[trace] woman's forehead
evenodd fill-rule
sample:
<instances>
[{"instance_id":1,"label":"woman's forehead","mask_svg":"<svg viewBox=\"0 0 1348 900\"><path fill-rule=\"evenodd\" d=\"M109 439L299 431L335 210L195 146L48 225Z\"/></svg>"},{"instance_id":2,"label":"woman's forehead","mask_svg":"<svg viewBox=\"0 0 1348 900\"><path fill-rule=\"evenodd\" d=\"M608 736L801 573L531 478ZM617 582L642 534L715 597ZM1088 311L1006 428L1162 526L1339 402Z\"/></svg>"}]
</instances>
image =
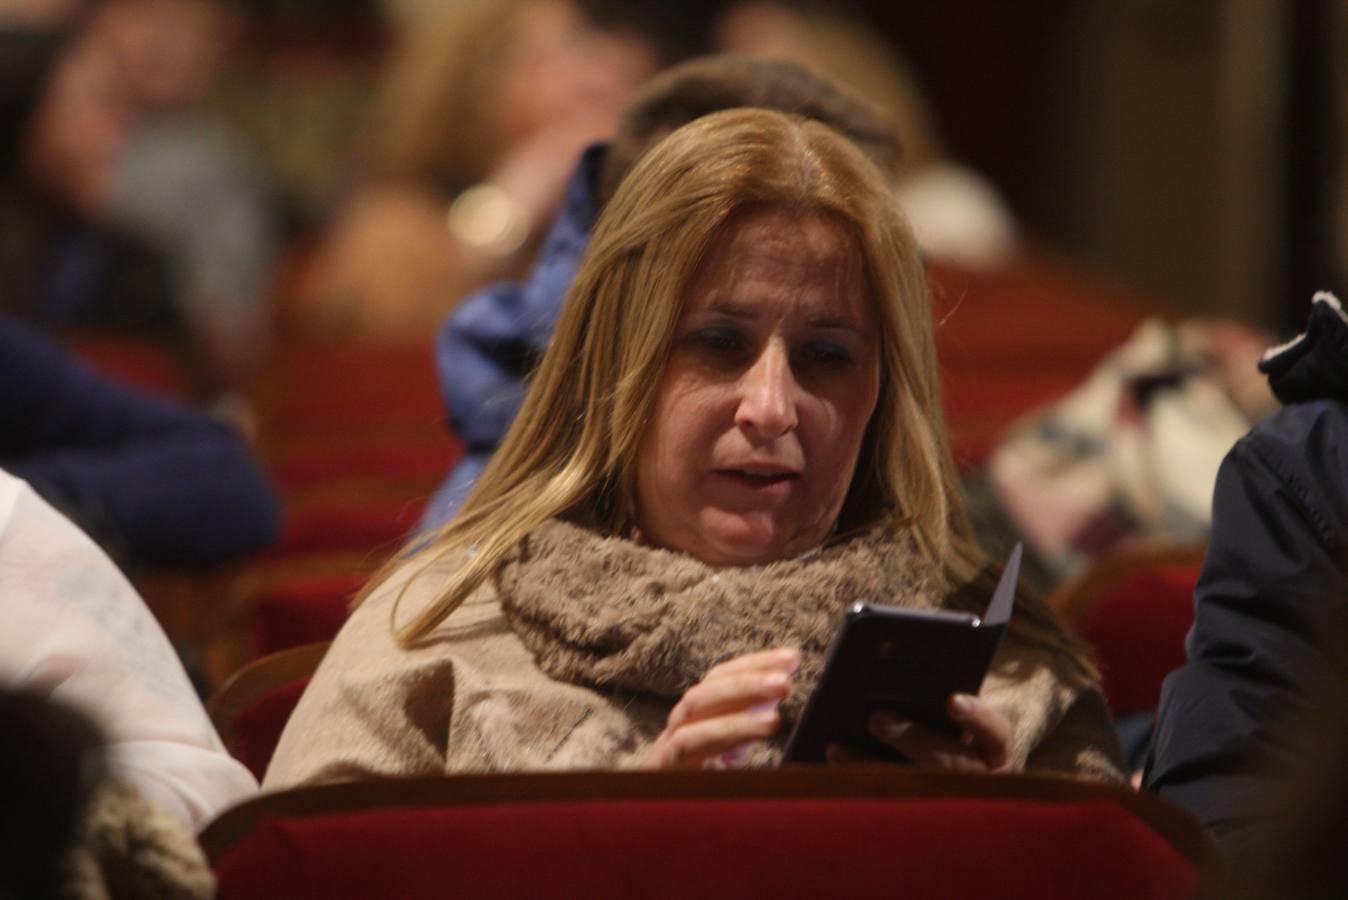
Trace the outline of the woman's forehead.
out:
<instances>
[{"instance_id":1,"label":"woman's forehead","mask_svg":"<svg viewBox=\"0 0 1348 900\"><path fill-rule=\"evenodd\" d=\"M727 222L718 235L691 284L688 300L693 308L716 304L749 302L765 294L798 293L803 297L846 307L853 315L864 315L867 307L861 253L850 232L833 218L817 214L797 215L777 210L760 210L739 214Z\"/></svg>"}]
</instances>

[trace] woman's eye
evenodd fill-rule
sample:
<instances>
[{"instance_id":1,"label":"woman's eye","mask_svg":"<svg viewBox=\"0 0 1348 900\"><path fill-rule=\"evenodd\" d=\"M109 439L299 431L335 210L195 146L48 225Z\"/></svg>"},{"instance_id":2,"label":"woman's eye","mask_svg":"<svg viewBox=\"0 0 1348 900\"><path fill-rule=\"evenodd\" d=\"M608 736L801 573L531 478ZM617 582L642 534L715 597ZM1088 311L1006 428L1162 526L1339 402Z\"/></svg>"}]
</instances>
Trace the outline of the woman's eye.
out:
<instances>
[{"instance_id":1,"label":"woman's eye","mask_svg":"<svg viewBox=\"0 0 1348 900\"><path fill-rule=\"evenodd\" d=\"M693 334L693 339L697 346L718 355L734 355L744 352L747 346L747 340L737 329L721 326L702 328Z\"/></svg>"},{"instance_id":2,"label":"woman's eye","mask_svg":"<svg viewBox=\"0 0 1348 900\"><path fill-rule=\"evenodd\" d=\"M804 345L801 350L801 354L806 361L810 363L828 365L841 365L850 364L853 360L852 354L845 346L829 341L813 341Z\"/></svg>"}]
</instances>

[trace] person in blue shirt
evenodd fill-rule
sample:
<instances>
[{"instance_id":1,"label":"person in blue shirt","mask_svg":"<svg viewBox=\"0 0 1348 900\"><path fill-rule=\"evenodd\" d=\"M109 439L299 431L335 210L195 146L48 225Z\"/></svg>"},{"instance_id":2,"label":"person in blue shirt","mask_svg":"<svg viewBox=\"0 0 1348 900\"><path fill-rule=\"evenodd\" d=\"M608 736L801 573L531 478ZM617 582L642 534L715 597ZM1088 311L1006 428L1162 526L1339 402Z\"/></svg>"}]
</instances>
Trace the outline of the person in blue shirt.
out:
<instances>
[{"instance_id":1,"label":"person in blue shirt","mask_svg":"<svg viewBox=\"0 0 1348 900\"><path fill-rule=\"evenodd\" d=\"M0 457L0 467L21 478L94 537L126 569L153 567L184 569L209 567L236 561L271 544L278 534L279 508L274 490L232 429L186 407L115 384L94 373L46 337L15 320L0 316Z\"/></svg>"},{"instance_id":2,"label":"person in blue shirt","mask_svg":"<svg viewBox=\"0 0 1348 900\"><path fill-rule=\"evenodd\" d=\"M720 54L691 60L669 69L646 85L625 110L612 143L592 146L583 153L567 189L561 213L543 242L536 265L525 283L496 283L468 297L447 317L436 342L436 366L451 425L466 444L466 452L429 502L418 531L431 532L453 517L520 409L529 373L545 349L601 208L642 154L678 126L717 110L747 106L768 108L822 121L850 139L888 175L897 172L900 146L893 125L875 108L796 64Z\"/></svg>"}]
</instances>

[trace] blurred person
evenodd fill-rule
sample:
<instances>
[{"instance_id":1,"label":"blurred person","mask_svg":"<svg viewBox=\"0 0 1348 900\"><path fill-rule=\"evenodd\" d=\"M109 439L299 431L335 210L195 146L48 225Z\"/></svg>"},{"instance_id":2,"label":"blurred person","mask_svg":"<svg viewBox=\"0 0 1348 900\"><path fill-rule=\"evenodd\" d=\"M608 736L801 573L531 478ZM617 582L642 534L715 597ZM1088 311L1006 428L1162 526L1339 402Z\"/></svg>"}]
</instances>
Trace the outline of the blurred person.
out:
<instances>
[{"instance_id":1,"label":"blurred person","mask_svg":"<svg viewBox=\"0 0 1348 900\"><path fill-rule=\"evenodd\" d=\"M103 0L96 8L92 29L118 63L134 113L134 122L115 171L110 213L118 222L166 253L172 293L182 320L195 339L197 389L207 400L246 389L266 354L271 322L269 291L277 234L272 196L258 166L246 150L221 124L210 121L201 108L237 31L241 13L231 0Z\"/></svg>"},{"instance_id":2,"label":"blurred person","mask_svg":"<svg viewBox=\"0 0 1348 900\"><path fill-rule=\"evenodd\" d=\"M34 691L79 710L98 726L106 742L109 766L119 778L193 829L201 828L226 806L250 794L257 787L249 771L225 751L167 637L131 584L99 547L22 480L0 468L0 611L6 626L0 630L0 685Z\"/></svg>"},{"instance_id":3,"label":"blurred person","mask_svg":"<svg viewBox=\"0 0 1348 900\"><path fill-rule=\"evenodd\" d=\"M602 212L524 406L460 514L411 559L401 553L377 576L332 645L287 725L264 781L269 789L323 781L475 771L763 766L779 761L787 725L799 713L844 609L863 596L917 608L983 608L994 571L968 536L942 419L930 307L918 252L886 178L851 142L818 121L742 107L695 118L641 157ZM873 734L919 766L977 771L1039 770L1117 781L1117 752L1104 703L1083 648L1062 631L1040 600L1022 595L980 696L954 695L947 706L965 734L959 740L883 714L869 723Z\"/></svg>"},{"instance_id":4,"label":"blurred person","mask_svg":"<svg viewBox=\"0 0 1348 900\"><path fill-rule=\"evenodd\" d=\"M1297 766L1264 772L1269 784L1260 801L1266 822L1258 842L1243 842L1250 849L1232 862L1235 900L1339 900L1348 881L1348 861L1343 854L1343 836L1348 826L1348 670L1340 656L1340 668L1324 682L1313 686L1315 693L1308 697L1305 721L1295 724L1288 743L1299 748Z\"/></svg>"},{"instance_id":5,"label":"blurred person","mask_svg":"<svg viewBox=\"0 0 1348 900\"><path fill-rule=\"evenodd\" d=\"M57 898L67 872L71 849L78 840L80 822L85 814L103 770L100 735L88 718L35 692L19 690L0 684L0 794L6 801L0 808L0 846L5 847L5 865L0 866L0 898Z\"/></svg>"},{"instance_id":6,"label":"blurred person","mask_svg":"<svg viewBox=\"0 0 1348 900\"><path fill-rule=\"evenodd\" d=\"M109 756L126 747L109 748L105 732L88 712L69 702L71 692L40 683L13 685L8 659L0 661L0 797L0 846L4 846L4 865L0 867L0 897L16 900L99 900L146 897L203 900L214 896L214 878L189 824L162 808L122 778L119 764L109 762ZM0 651L11 649L4 637L0 637ZM11 566L14 561L5 557L0 566Z\"/></svg>"},{"instance_id":7,"label":"blurred person","mask_svg":"<svg viewBox=\"0 0 1348 900\"><path fill-rule=\"evenodd\" d=\"M1191 811L1233 861L1264 851L1278 824L1270 814L1271 800L1319 754L1301 743L1322 691L1342 678L1348 664L1348 403L1348 321L1336 297L1317 293L1305 334L1269 352L1260 363L1275 394L1287 405L1239 440L1222 461L1212 499L1212 533L1194 598L1195 620L1186 642L1187 663L1165 679L1144 781L1146 786ZM1338 772L1326 771L1326 777L1342 779L1342 757Z\"/></svg>"},{"instance_id":8,"label":"blurred person","mask_svg":"<svg viewBox=\"0 0 1348 900\"><path fill-rule=\"evenodd\" d=\"M1276 399L1255 366L1271 341L1265 333L1230 320L1193 319L1170 322L1152 318L1139 325L1127 341L1099 362L1080 387L1018 420L990 454L986 472L986 523L990 529L1000 520L1006 530L1024 538L1050 584L1077 574L1127 537L1174 543L1202 542L1211 530L1211 495L1224 455L1248 430L1278 409Z\"/></svg>"},{"instance_id":9,"label":"blurred person","mask_svg":"<svg viewBox=\"0 0 1348 900\"><path fill-rule=\"evenodd\" d=\"M83 12L87 5L87 0L0 0L0 26L50 27L71 21L75 17Z\"/></svg>"},{"instance_id":10,"label":"blurred person","mask_svg":"<svg viewBox=\"0 0 1348 900\"><path fill-rule=\"evenodd\" d=\"M1018 227L1005 201L987 178L948 157L917 78L898 49L861 19L828 4L771 0L746 0L732 5L716 23L716 44L725 51L796 62L859 94L894 120L905 147L895 188L925 258L975 269L994 269L1011 264L1018 252Z\"/></svg>"},{"instance_id":11,"label":"blurred person","mask_svg":"<svg viewBox=\"0 0 1348 900\"><path fill-rule=\"evenodd\" d=\"M560 203L568 172L585 144L607 135L630 91L658 65L652 48L632 32L595 28L571 0L474 0L441 9L403 36L392 61L375 130L368 182L356 192L324 243L308 284L304 310L315 331L331 335L426 338L459 299L489 280L521 271Z\"/></svg>"},{"instance_id":12,"label":"blurred person","mask_svg":"<svg viewBox=\"0 0 1348 900\"><path fill-rule=\"evenodd\" d=\"M676 128L700 116L723 109L745 106L768 108L813 118L833 127L860 146L883 172L894 173L900 157L899 139L889 121L869 104L793 63L727 54L690 60L666 70L638 91L622 115L612 142L587 149L572 176L563 208L543 243L535 267L524 282L497 282L468 297L446 318L437 340L436 363L450 423L468 448L426 508L418 530L429 533L452 516L502 440L524 398L526 378L548 344L568 290L599 213L629 170L650 147Z\"/></svg>"},{"instance_id":13,"label":"blurred person","mask_svg":"<svg viewBox=\"0 0 1348 900\"><path fill-rule=\"evenodd\" d=\"M0 315L0 466L29 482L42 496L76 520L131 572L149 566L182 569L210 567L237 561L273 542L278 531L278 500L241 439L228 427L188 408L111 383L101 378L33 329Z\"/></svg>"},{"instance_id":14,"label":"blurred person","mask_svg":"<svg viewBox=\"0 0 1348 900\"><path fill-rule=\"evenodd\" d=\"M139 596L106 554L23 481L0 468L0 655L0 757L0 779L9 779L0 825L7 836L6 851L29 847L28 867L6 865L0 885L60 879L62 896L213 897L213 878L193 835L225 808L252 795L258 787L250 772L226 753L169 641ZM24 891L13 896L55 896Z\"/></svg>"},{"instance_id":15,"label":"blurred person","mask_svg":"<svg viewBox=\"0 0 1348 900\"><path fill-rule=\"evenodd\" d=\"M116 165L129 127L131 108L117 64L107 49L78 19L52 27L13 26L0 29L0 250L0 309L50 328L85 329L154 337L183 350L182 334L164 259L143 241L107 224Z\"/></svg>"}]
</instances>

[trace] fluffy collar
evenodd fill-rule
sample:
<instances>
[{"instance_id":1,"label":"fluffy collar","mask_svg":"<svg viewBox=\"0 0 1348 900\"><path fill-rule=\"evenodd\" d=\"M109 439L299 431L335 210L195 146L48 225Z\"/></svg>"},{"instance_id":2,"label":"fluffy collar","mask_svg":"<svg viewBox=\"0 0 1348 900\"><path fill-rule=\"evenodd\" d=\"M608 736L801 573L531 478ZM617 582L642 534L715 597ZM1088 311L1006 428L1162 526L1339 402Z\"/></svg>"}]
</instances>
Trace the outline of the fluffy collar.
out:
<instances>
[{"instance_id":1,"label":"fluffy collar","mask_svg":"<svg viewBox=\"0 0 1348 900\"><path fill-rule=\"evenodd\" d=\"M498 573L496 587L510 625L546 674L555 679L609 689L676 698L719 662L750 652L789 644L803 649L798 684L813 685L843 611L858 599L931 609L944 603L937 568L919 554L911 538L876 529L799 558L750 567L712 567L683 554L643 546L627 539L600 536L575 525L553 520L531 534ZM800 691L782 709L792 719L803 698Z\"/></svg>"}]
</instances>

